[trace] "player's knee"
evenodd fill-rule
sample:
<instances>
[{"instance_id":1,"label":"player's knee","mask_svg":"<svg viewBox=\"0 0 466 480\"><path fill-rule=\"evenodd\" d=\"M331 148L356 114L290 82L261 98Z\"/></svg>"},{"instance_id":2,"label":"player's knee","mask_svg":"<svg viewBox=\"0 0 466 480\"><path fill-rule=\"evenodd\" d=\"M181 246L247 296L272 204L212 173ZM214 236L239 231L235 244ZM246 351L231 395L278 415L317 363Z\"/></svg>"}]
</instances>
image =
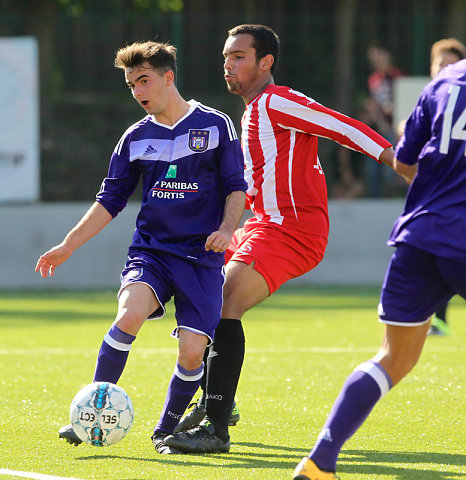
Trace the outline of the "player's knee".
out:
<instances>
[{"instance_id":1,"label":"player's knee","mask_svg":"<svg viewBox=\"0 0 466 480\"><path fill-rule=\"evenodd\" d=\"M203 359L204 350L200 351L196 349L185 348L179 350L178 359L178 363L184 368L188 370L194 370L198 368L202 365Z\"/></svg>"},{"instance_id":2,"label":"player's knee","mask_svg":"<svg viewBox=\"0 0 466 480\"><path fill-rule=\"evenodd\" d=\"M178 359L178 363L184 368L188 370L193 370L198 368L202 365L206 342L200 341L202 337L198 339L195 337L190 341L186 341L180 342L179 346Z\"/></svg>"},{"instance_id":3,"label":"player's knee","mask_svg":"<svg viewBox=\"0 0 466 480\"><path fill-rule=\"evenodd\" d=\"M123 312L119 313L115 322L119 329L126 333L138 332L145 320L138 312L127 310Z\"/></svg>"}]
</instances>

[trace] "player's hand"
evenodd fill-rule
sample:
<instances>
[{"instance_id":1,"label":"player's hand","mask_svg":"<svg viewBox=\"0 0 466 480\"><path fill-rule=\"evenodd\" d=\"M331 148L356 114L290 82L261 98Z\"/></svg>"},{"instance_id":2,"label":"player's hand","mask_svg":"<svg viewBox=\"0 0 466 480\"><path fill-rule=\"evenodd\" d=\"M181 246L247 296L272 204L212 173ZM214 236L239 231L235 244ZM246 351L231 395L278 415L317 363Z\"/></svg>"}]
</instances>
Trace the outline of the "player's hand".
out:
<instances>
[{"instance_id":1,"label":"player's hand","mask_svg":"<svg viewBox=\"0 0 466 480\"><path fill-rule=\"evenodd\" d=\"M54 247L40 256L37 262L35 269L36 272L40 272L40 274L43 278L47 278L48 275L53 276L55 271L56 267L65 262L72 254L73 250L66 246L61 244Z\"/></svg>"},{"instance_id":2,"label":"player's hand","mask_svg":"<svg viewBox=\"0 0 466 480\"><path fill-rule=\"evenodd\" d=\"M207 251L211 250L217 253L225 252L229 245L232 237L232 233L228 233L220 230L218 230L209 235L206 241L205 246L205 250Z\"/></svg>"}]
</instances>

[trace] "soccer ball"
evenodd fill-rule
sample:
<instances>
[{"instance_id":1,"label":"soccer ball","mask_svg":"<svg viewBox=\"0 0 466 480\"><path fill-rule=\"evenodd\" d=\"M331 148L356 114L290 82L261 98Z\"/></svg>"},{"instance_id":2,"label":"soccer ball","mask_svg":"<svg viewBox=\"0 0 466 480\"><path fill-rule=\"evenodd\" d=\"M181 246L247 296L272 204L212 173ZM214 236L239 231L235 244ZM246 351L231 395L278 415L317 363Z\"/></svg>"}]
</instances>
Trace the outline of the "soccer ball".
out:
<instances>
[{"instance_id":1,"label":"soccer ball","mask_svg":"<svg viewBox=\"0 0 466 480\"><path fill-rule=\"evenodd\" d=\"M86 386L78 392L72 401L70 408L70 421L74 431L82 441L95 446L106 446L114 444L124 438L132 426L134 415L134 410L130 397L122 388L114 384L106 382L95 382Z\"/></svg>"}]
</instances>

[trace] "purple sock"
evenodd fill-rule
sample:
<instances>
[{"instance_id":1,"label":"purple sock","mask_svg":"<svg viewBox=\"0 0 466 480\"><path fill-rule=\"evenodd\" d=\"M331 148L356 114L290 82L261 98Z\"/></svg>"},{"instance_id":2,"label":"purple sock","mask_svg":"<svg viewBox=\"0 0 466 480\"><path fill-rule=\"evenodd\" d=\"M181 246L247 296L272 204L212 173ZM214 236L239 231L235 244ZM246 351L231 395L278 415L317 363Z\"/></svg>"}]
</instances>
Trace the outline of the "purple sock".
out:
<instances>
[{"instance_id":1,"label":"purple sock","mask_svg":"<svg viewBox=\"0 0 466 480\"><path fill-rule=\"evenodd\" d=\"M159 421L155 427L154 432L160 431L171 434L174 430L199 386L204 372L204 364L194 370L186 370L177 363L175 370L170 382L167 393L164 406Z\"/></svg>"},{"instance_id":2,"label":"purple sock","mask_svg":"<svg viewBox=\"0 0 466 480\"><path fill-rule=\"evenodd\" d=\"M381 365L375 362L369 361L358 366L348 377L335 403L314 447L309 456L320 468L330 471L335 471L337 458L344 442L350 438L362 424L378 401L387 393L392 386L391 379Z\"/></svg>"},{"instance_id":3,"label":"purple sock","mask_svg":"<svg viewBox=\"0 0 466 480\"><path fill-rule=\"evenodd\" d=\"M126 333L119 329L116 325L112 326L104 338L98 356L93 381L104 381L116 384L118 381L124 369L132 343L136 337Z\"/></svg>"}]
</instances>

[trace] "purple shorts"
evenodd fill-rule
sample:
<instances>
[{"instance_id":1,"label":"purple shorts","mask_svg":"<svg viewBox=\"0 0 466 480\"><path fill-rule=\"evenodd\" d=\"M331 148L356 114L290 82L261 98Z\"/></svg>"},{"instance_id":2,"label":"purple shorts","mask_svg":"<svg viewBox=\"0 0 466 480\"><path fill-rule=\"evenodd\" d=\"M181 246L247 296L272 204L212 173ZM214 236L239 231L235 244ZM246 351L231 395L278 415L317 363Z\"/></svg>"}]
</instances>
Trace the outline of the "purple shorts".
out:
<instances>
[{"instance_id":1,"label":"purple shorts","mask_svg":"<svg viewBox=\"0 0 466 480\"><path fill-rule=\"evenodd\" d=\"M379 309L379 317L381 322L394 325L415 326L425 323L430 317L454 295L458 294L466 299L466 264L435 255L407 244L400 244L393 255L382 288Z\"/></svg>"},{"instance_id":2,"label":"purple shorts","mask_svg":"<svg viewBox=\"0 0 466 480\"><path fill-rule=\"evenodd\" d=\"M150 315L149 319L162 318L165 312L165 304L174 296L175 314L177 326L171 334L177 338L179 329L184 329L208 336L210 345L214 337L214 333L220 319L224 279L224 267L200 267L184 259L168 254L158 252L156 256L143 252L133 252L128 255L126 263L121 275L121 286L118 296L125 287L133 283L143 283L151 287L161 307Z\"/></svg>"}]
</instances>

